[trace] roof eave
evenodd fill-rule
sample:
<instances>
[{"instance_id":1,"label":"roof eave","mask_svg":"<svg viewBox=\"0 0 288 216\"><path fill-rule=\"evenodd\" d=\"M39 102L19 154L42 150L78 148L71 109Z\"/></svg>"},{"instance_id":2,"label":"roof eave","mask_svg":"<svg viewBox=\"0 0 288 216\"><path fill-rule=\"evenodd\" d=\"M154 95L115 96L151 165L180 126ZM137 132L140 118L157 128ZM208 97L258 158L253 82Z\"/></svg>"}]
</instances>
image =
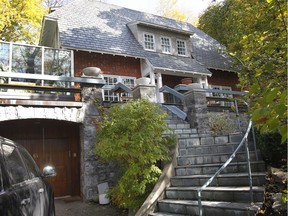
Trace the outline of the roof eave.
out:
<instances>
[{"instance_id":1,"label":"roof eave","mask_svg":"<svg viewBox=\"0 0 288 216\"><path fill-rule=\"evenodd\" d=\"M212 75L213 74L209 71L205 72L192 71L182 70L167 68L159 67L154 67L154 70L161 70L163 74L175 75L175 73L182 74L186 76L191 76L196 75L207 76L211 77Z\"/></svg>"},{"instance_id":2,"label":"roof eave","mask_svg":"<svg viewBox=\"0 0 288 216\"><path fill-rule=\"evenodd\" d=\"M164 29L162 30L170 31L186 35L192 36L195 33L189 30L179 29L168 26L161 25L153 23L146 22L142 21L135 21L127 24L128 26L131 25L139 25L151 27L159 29Z\"/></svg>"}]
</instances>

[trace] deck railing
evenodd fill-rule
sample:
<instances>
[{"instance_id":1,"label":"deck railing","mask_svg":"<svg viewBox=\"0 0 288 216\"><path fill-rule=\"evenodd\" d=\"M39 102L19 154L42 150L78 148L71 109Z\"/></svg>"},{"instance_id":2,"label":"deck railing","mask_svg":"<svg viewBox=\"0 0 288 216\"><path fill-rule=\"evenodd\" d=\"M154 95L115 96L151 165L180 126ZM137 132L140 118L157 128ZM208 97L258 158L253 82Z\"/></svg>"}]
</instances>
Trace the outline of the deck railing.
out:
<instances>
[{"instance_id":1,"label":"deck railing","mask_svg":"<svg viewBox=\"0 0 288 216\"><path fill-rule=\"evenodd\" d=\"M24 104L27 104L27 100L31 100L32 105L34 100L69 101L76 101L81 99L76 99L74 94L81 92L80 84L87 85L103 85L107 82L101 78L81 77L74 77L74 72L73 51L60 49L55 49L46 47L26 45L0 41L0 104L10 103L12 98L15 104L15 99L22 100L26 100ZM20 104L23 102L19 101L16 103Z\"/></svg>"}]
</instances>

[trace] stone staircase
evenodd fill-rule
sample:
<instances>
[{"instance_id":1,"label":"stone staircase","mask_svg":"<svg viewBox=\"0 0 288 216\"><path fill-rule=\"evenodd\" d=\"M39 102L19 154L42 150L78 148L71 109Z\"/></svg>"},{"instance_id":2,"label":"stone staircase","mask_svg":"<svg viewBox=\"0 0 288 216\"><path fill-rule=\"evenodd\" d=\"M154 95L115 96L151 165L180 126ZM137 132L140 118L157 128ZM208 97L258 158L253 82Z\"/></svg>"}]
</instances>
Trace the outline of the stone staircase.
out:
<instances>
[{"instance_id":1,"label":"stone staircase","mask_svg":"<svg viewBox=\"0 0 288 216\"><path fill-rule=\"evenodd\" d=\"M167 122L169 126L178 137L178 151L177 164L175 168L175 176L171 178L170 185L165 191L163 200L158 200L156 209L154 213L150 213L151 216L167 216L172 215L177 216L192 215L190 216L199 215L199 211L197 197L197 189L201 187L226 161L237 147L243 137L238 134L232 134L225 136L212 136L208 134L198 134L196 129L191 129L189 124L175 115L167 109L163 108L170 116ZM265 166L264 162L260 160L256 160L256 154L261 155L257 151L250 150L252 176L253 178L253 205L250 201L250 190L247 169L246 155L244 148L239 151L237 155L228 166L206 189L202 191L202 207L204 216L241 216L254 215L262 201L264 196L265 172ZM251 145L249 149L254 149Z\"/></svg>"}]
</instances>

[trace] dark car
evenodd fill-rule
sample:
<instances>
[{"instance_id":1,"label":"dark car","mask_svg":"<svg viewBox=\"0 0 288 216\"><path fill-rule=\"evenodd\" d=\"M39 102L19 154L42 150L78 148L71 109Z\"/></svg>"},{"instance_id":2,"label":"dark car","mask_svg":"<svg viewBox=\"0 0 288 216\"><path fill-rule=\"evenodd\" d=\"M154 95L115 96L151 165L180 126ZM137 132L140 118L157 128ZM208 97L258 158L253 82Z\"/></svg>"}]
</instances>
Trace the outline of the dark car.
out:
<instances>
[{"instance_id":1,"label":"dark car","mask_svg":"<svg viewBox=\"0 0 288 216\"><path fill-rule=\"evenodd\" d=\"M55 216L54 198L52 189L47 180L46 177L56 175L54 168L49 166L45 167L42 174L31 156L24 147L6 138L0 137L0 216Z\"/></svg>"}]
</instances>

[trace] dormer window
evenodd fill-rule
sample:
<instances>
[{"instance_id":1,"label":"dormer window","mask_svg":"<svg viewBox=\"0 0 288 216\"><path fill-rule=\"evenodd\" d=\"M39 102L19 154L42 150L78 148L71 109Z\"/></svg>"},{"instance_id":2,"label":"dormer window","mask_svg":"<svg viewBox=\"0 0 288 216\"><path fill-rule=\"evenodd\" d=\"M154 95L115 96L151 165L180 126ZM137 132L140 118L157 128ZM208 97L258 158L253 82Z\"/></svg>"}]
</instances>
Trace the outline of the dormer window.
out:
<instances>
[{"instance_id":1,"label":"dormer window","mask_svg":"<svg viewBox=\"0 0 288 216\"><path fill-rule=\"evenodd\" d=\"M177 40L177 45L178 55L182 56L186 56L186 42L183 40Z\"/></svg>"},{"instance_id":2,"label":"dormer window","mask_svg":"<svg viewBox=\"0 0 288 216\"><path fill-rule=\"evenodd\" d=\"M153 34L149 33L144 33L144 46L146 50L156 51L155 50L155 38Z\"/></svg>"},{"instance_id":3,"label":"dormer window","mask_svg":"<svg viewBox=\"0 0 288 216\"><path fill-rule=\"evenodd\" d=\"M162 52L165 53L169 53L170 55L171 51L171 42L170 38L166 37L161 37L161 42Z\"/></svg>"}]
</instances>

